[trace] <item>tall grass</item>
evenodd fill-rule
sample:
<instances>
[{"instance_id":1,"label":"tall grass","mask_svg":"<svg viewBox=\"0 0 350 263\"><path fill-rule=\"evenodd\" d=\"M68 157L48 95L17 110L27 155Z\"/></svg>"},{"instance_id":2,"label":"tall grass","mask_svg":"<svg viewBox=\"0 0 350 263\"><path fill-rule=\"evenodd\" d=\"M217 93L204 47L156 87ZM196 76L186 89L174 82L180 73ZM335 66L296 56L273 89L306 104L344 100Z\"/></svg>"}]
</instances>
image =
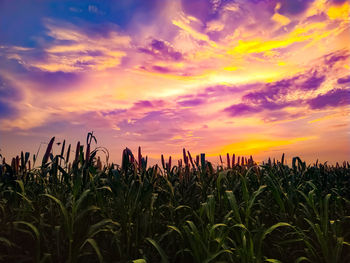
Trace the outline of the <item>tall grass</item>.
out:
<instances>
[{"instance_id":1,"label":"tall grass","mask_svg":"<svg viewBox=\"0 0 350 263\"><path fill-rule=\"evenodd\" d=\"M316 163L309 166L297 157L293 159L291 167L285 165L284 157L258 166L251 157L247 158L228 154L215 169L203 154L193 157L189 151L183 150L183 158L174 165L174 159L161 156L161 165L147 166L147 159L138 148L137 157L127 148L122 152L122 165L110 164L106 148L94 148L95 136L89 132L85 146L78 142L76 147L66 146L64 142L59 153L53 153L54 138L49 142L40 166L35 167L37 153L31 162L29 153L22 153L7 163L3 158L0 170L0 262L244 262L350 262L350 166L348 162L334 166ZM106 162L103 166L98 152L106 153Z\"/></svg>"}]
</instances>

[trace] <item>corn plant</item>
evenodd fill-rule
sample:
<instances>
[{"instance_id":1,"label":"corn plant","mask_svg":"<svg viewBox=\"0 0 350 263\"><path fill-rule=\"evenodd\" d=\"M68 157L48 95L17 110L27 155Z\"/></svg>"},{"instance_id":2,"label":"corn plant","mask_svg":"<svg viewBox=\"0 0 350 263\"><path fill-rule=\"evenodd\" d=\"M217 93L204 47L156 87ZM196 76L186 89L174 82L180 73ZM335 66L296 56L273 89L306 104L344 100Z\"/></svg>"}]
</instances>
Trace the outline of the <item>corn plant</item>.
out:
<instances>
[{"instance_id":1,"label":"corn plant","mask_svg":"<svg viewBox=\"0 0 350 263\"><path fill-rule=\"evenodd\" d=\"M285 262L289 263L308 262L350 262L350 166L348 162L334 165L318 162L307 164L297 157L293 158L290 166L286 165L285 155L279 160L273 159L259 165L250 157L226 154L226 158L220 158L220 163L216 168L207 160L204 153L195 155L183 148L181 159L176 160L171 156L160 155L160 165L149 166L140 146L136 155L128 148L123 151L121 164L110 163L108 149L96 146L97 142L94 133L89 132L85 141L70 145L66 140L60 141L55 137L40 145L36 154L21 152L12 158L6 159L1 155L0 174L0 262L134 262L138 263L153 262ZM38 158L42 145L46 145L41 162Z\"/></svg>"}]
</instances>

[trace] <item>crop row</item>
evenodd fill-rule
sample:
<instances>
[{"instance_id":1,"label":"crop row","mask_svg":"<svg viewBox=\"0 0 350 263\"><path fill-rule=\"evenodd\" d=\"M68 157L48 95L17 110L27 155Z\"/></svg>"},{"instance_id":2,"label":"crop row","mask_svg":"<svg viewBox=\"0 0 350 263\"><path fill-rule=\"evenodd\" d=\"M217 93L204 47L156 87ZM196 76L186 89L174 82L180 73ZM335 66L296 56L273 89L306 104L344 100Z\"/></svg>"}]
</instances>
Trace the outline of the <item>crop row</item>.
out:
<instances>
[{"instance_id":1,"label":"crop row","mask_svg":"<svg viewBox=\"0 0 350 263\"><path fill-rule=\"evenodd\" d=\"M182 160L173 165L171 158L166 161L161 157L161 166L147 167L147 157L142 156L141 148L136 156L127 148L123 151L122 165L108 163L108 151L104 148L92 149L93 134L89 133L85 148L78 142L73 159L70 163L71 146L66 150L63 142L61 153L54 155L52 149L54 137L50 142L39 167L35 167L36 158L30 159L29 153L23 153L8 164L4 159L0 168L0 262L199 262L318 262L337 263L350 261L350 166L347 162L334 166L318 163L308 165L295 156L290 167L284 163L284 159L260 165L256 164L251 157L247 159L229 156L216 167L206 160L204 154L194 158L184 150ZM104 166L98 154L103 152L107 157Z\"/></svg>"}]
</instances>

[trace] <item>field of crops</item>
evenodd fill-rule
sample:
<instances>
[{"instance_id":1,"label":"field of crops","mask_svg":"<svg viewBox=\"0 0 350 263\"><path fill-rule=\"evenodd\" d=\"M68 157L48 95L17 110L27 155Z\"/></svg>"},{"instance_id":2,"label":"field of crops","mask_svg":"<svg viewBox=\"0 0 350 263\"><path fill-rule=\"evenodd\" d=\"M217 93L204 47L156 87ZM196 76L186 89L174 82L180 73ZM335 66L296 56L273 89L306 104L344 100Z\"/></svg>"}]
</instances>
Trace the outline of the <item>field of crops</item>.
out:
<instances>
[{"instance_id":1,"label":"field of crops","mask_svg":"<svg viewBox=\"0 0 350 263\"><path fill-rule=\"evenodd\" d=\"M206 160L204 154L194 157L184 150L182 160L172 164L171 158L162 158L160 166L149 167L140 150L135 156L128 148L123 151L123 160L120 166L108 162L108 152L103 148L92 149L95 137L90 133L84 148L79 142L74 150L62 143L61 153L52 153L53 138L50 142L40 163L28 153L22 153L9 162L3 159L0 168L0 262L203 262L324 262L331 263L350 262L350 166L348 162L333 166L317 163L308 166L296 156L288 167L283 159L258 165L252 159L227 155L217 168Z\"/></svg>"}]
</instances>

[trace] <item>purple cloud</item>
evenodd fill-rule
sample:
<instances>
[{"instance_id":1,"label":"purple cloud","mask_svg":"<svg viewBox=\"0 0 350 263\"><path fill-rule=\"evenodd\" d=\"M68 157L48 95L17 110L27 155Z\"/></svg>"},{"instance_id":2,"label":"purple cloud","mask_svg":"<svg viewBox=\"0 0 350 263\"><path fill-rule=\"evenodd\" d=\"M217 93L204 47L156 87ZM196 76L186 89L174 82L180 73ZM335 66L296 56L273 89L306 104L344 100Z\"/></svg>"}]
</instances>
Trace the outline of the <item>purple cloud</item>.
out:
<instances>
[{"instance_id":1,"label":"purple cloud","mask_svg":"<svg viewBox=\"0 0 350 263\"><path fill-rule=\"evenodd\" d=\"M139 101L134 104L134 106L139 107L145 108L152 107L153 107L152 103L150 101L146 100L141 100L143 101Z\"/></svg>"},{"instance_id":2,"label":"purple cloud","mask_svg":"<svg viewBox=\"0 0 350 263\"><path fill-rule=\"evenodd\" d=\"M324 82L325 78L325 76L316 76L317 72L315 73L314 73L312 77L309 78L300 85L300 89L303 90L314 90L318 89L323 82Z\"/></svg>"},{"instance_id":3,"label":"purple cloud","mask_svg":"<svg viewBox=\"0 0 350 263\"><path fill-rule=\"evenodd\" d=\"M350 90L344 89L334 89L325 94L319 95L315 98L311 99L308 103L311 108L314 109L322 109L328 107L334 107L348 105L350 104Z\"/></svg>"},{"instance_id":4,"label":"purple cloud","mask_svg":"<svg viewBox=\"0 0 350 263\"><path fill-rule=\"evenodd\" d=\"M166 47L165 43L162 41L161 41L154 39L153 41L152 39L151 47L155 49L156 50L160 50L160 51L165 49Z\"/></svg>"},{"instance_id":5,"label":"purple cloud","mask_svg":"<svg viewBox=\"0 0 350 263\"><path fill-rule=\"evenodd\" d=\"M171 70L165 67L154 65L156 66L152 66L152 69L159 72L164 73L169 73Z\"/></svg>"},{"instance_id":6,"label":"purple cloud","mask_svg":"<svg viewBox=\"0 0 350 263\"><path fill-rule=\"evenodd\" d=\"M200 94L210 94L210 97L215 96L219 96L224 95L233 94L248 90L256 87L261 84L257 84L253 83L255 84L249 84L238 86L232 85L234 86L222 85L218 85L212 86L205 88L204 92Z\"/></svg>"},{"instance_id":7,"label":"purple cloud","mask_svg":"<svg viewBox=\"0 0 350 263\"><path fill-rule=\"evenodd\" d=\"M153 101L147 100L141 100L136 102L135 102L133 106L133 109L138 108L151 108L162 107L164 105L164 101L162 100L151 100Z\"/></svg>"},{"instance_id":8,"label":"purple cloud","mask_svg":"<svg viewBox=\"0 0 350 263\"><path fill-rule=\"evenodd\" d=\"M28 81L28 82L36 84L32 87L38 90L49 91L57 91L57 92L69 89L74 88L78 82L82 79L83 76L77 73L66 72L60 71L52 72L44 71L31 67L27 68L22 65L17 61L12 59L7 59L0 56L0 67L2 66L13 72L16 72L14 76L24 82ZM18 99L21 97L15 89L8 81L0 76L0 95L2 95L1 93L7 94L12 96L16 95Z\"/></svg>"},{"instance_id":9,"label":"purple cloud","mask_svg":"<svg viewBox=\"0 0 350 263\"><path fill-rule=\"evenodd\" d=\"M143 47L138 49L140 52L148 54L153 56L159 59L166 60L168 60L179 61L183 59L183 55L172 47L171 47L169 43L160 40L154 39L153 39L149 45L148 47Z\"/></svg>"},{"instance_id":10,"label":"purple cloud","mask_svg":"<svg viewBox=\"0 0 350 263\"><path fill-rule=\"evenodd\" d=\"M342 78L339 78L337 81L338 84L342 84L349 83L350 81L350 75Z\"/></svg>"},{"instance_id":11,"label":"purple cloud","mask_svg":"<svg viewBox=\"0 0 350 263\"><path fill-rule=\"evenodd\" d=\"M224 112L227 112L231 117L245 115L259 112L262 110L258 108L250 106L246 104L240 103L241 104L236 104L231 106L224 109Z\"/></svg>"},{"instance_id":12,"label":"purple cloud","mask_svg":"<svg viewBox=\"0 0 350 263\"><path fill-rule=\"evenodd\" d=\"M247 101L256 104L262 104L270 101L274 101L278 100L283 99L286 94L290 91L290 89L295 82L300 76L296 76L296 77L285 79L272 83L268 83L263 89L256 91L251 92L242 97L244 101Z\"/></svg>"},{"instance_id":13,"label":"purple cloud","mask_svg":"<svg viewBox=\"0 0 350 263\"><path fill-rule=\"evenodd\" d=\"M339 50L335 52L333 52L324 56L324 64L325 64L330 67L333 67L334 64L340 61L348 60L350 55L349 55L348 51L344 50Z\"/></svg>"},{"instance_id":14,"label":"purple cloud","mask_svg":"<svg viewBox=\"0 0 350 263\"><path fill-rule=\"evenodd\" d=\"M197 18L204 22L208 21L215 12L216 11L212 1L204 0L192 0L190 1L184 0L181 1L183 11L188 14Z\"/></svg>"},{"instance_id":15,"label":"purple cloud","mask_svg":"<svg viewBox=\"0 0 350 263\"><path fill-rule=\"evenodd\" d=\"M196 106L193 104L199 105L206 102L211 102L219 100L220 102L224 96L236 96L238 93L257 88L257 87L261 87L261 83L254 83L252 84L246 84L238 86L234 85L233 86L225 85L218 85L206 87L201 90L195 94L189 94L178 96L176 100L180 106L183 102L183 104L190 104L187 106ZM186 105L181 105L184 106Z\"/></svg>"},{"instance_id":16,"label":"purple cloud","mask_svg":"<svg viewBox=\"0 0 350 263\"><path fill-rule=\"evenodd\" d=\"M101 112L103 117L108 116L115 116L126 112L128 110L124 109L114 109L116 110L104 111Z\"/></svg>"},{"instance_id":17,"label":"purple cloud","mask_svg":"<svg viewBox=\"0 0 350 263\"><path fill-rule=\"evenodd\" d=\"M76 73L58 71L54 72L49 72L37 70L29 72L28 73L28 80L29 80L38 85L37 87L46 91L55 91L57 92L66 90L75 87L74 83L75 84L80 80L81 76L80 76Z\"/></svg>"},{"instance_id":18,"label":"purple cloud","mask_svg":"<svg viewBox=\"0 0 350 263\"><path fill-rule=\"evenodd\" d=\"M344 51L341 50L327 55L321 59L326 63L320 67L322 68L317 70L313 69L309 71L290 78L283 79L272 83L263 84L256 83L252 91L245 94L242 98L241 103L236 104L224 109L230 116L248 115L266 111L277 112L288 106L303 106L307 105L313 109L321 109L327 107L335 107L350 104L350 91L342 89L335 89L325 94L317 96L318 97L309 100L297 99L288 99L290 95L298 91L308 92L316 90L320 88L326 79L327 66L332 65L339 61L343 61L349 57ZM337 80L338 84L350 83L350 75ZM208 94L212 91L209 87L207 90Z\"/></svg>"},{"instance_id":19,"label":"purple cloud","mask_svg":"<svg viewBox=\"0 0 350 263\"><path fill-rule=\"evenodd\" d=\"M295 101L289 102L282 102L278 103L269 101L265 101L259 105L261 109L274 110L276 110L284 108L289 106L295 104Z\"/></svg>"},{"instance_id":20,"label":"purple cloud","mask_svg":"<svg viewBox=\"0 0 350 263\"><path fill-rule=\"evenodd\" d=\"M196 99L192 99L180 101L177 103L181 106L189 107L193 106L197 106L202 104L205 103L205 100L197 98Z\"/></svg>"},{"instance_id":21,"label":"purple cloud","mask_svg":"<svg viewBox=\"0 0 350 263\"><path fill-rule=\"evenodd\" d=\"M318 89L325 79L325 75L318 76L316 71L310 78L308 74L300 74L293 77L270 83L264 85L263 88L252 91L242 97L242 103L233 105L223 110L229 113L230 116L247 115L262 112L266 110L271 111L277 111L289 106L302 105L306 103L300 99L292 100L286 100L287 95L296 91L301 90L305 91ZM261 84L256 84L255 87L263 86Z\"/></svg>"},{"instance_id":22,"label":"purple cloud","mask_svg":"<svg viewBox=\"0 0 350 263\"><path fill-rule=\"evenodd\" d=\"M271 83L266 84L262 89L250 92L243 96L242 100L246 103L255 105L262 110L266 109L269 110L274 110L281 109L288 106L293 105L296 103L303 103L299 100L291 101L286 101L285 99L287 95L297 90L307 91L311 90L315 90L319 88L324 81L326 77L325 75L320 76L319 77L315 71L312 76L307 78L308 74L301 74L291 78L285 79Z\"/></svg>"}]
</instances>

